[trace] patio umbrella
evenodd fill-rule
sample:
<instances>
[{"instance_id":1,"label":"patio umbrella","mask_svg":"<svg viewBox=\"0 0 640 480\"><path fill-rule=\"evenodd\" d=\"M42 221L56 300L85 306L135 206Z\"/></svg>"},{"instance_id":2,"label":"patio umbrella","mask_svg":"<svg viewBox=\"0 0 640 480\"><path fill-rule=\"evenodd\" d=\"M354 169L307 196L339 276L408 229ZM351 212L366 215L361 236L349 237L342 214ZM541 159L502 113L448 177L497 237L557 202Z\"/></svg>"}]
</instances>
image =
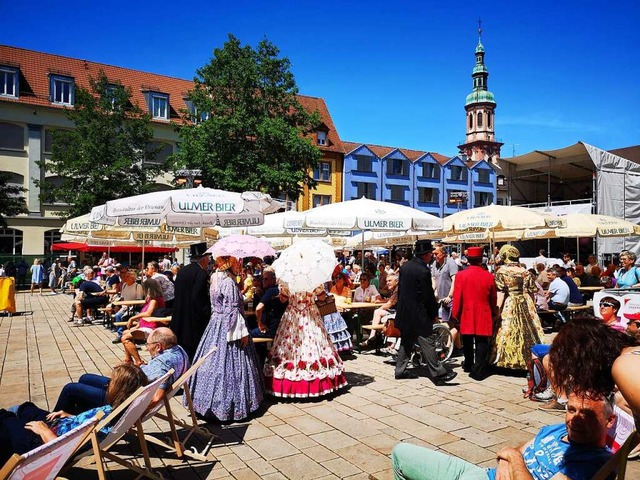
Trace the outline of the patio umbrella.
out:
<instances>
[{"instance_id":1,"label":"patio umbrella","mask_svg":"<svg viewBox=\"0 0 640 480\"><path fill-rule=\"evenodd\" d=\"M404 231L405 232L411 229L423 231L436 230L442 228L442 220L435 216L413 208L393 203L360 198L360 199L347 201L324 205L304 212L304 226L308 228L324 228L334 230Z\"/></svg>"},{"instance_id":2,"label":"patio umbrella","mask_svg":"<svg viewBox=\"0 0 640 480\"><path fill-rule=\"evenodd\" d=\"M549 228L564 227L565 221L560 217L524 207L495 205L491 205L458 212L447 217L443 221L443 233L455 233L477 231L489 231L522 230L529 228Z\"/></svg>"},{"instance_id":3,"label":"patio umbrella","mask_svg":"<svg viewBox=\"0 0 640 480\"><path fill-rule=\"evenodd\" d=\"M143 226L160 226L164 224L174 227L202 227L220 225L224 227L244 227L263 224L264 214L273 213L284 207L283 203L259 192L247 192L241 193L198 187L198 188L161 191L109 201L105 204L91 209L90 220L96 223L136 228Z\"/></svg>"},{"instance_id":4,"label":"patio umbrella","mask_svg":"<svg viewBox=\"0 0 640 480\"><path fill-rule=\"evenodd\" d=\"M283 251L280 256L272 265L278 279L286 284L291 293L304 292L311 292L318 286L331 279L331 275L337 263L334 248L318 239L306 239L295 243Z\"/></svg>"},{"instance_id":5,"label":"patio umbrella","mask_svg":"<svg viewBox=\"0 0 640 480\"><path fill-rule=\"evenodd\" d=\"M214 258L222 256L232 256L236 258L243 258L254 257L263 258L269 256L275 256L275 250L267 241L250 235L242 235L236 234L218 240L214 245L207 250L206 253L211 253Z\"/></svg>"}]
</instances>

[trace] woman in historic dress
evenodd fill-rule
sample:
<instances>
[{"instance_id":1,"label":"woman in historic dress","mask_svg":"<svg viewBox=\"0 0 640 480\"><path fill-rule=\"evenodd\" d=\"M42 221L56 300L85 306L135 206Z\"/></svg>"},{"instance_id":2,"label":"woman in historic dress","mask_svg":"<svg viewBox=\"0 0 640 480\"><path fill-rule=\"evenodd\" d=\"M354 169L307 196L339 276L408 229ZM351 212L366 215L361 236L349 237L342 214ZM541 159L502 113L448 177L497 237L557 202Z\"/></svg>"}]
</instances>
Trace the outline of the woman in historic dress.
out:
<instances>
[{"instance_id":1,"label":"woman in historic dress","mask_svg":"<svg viewBox=\"0 0 640 480\"><path fill-rule=\"evenodd\" d=\"M32 296L36 285L40 291L41 296L42 294L42 285L44 281L45 277L44 267L41 263L40 259L36 258L31 268L32 277L31 282L31 288L30 292Z\"/></svg>"},{"instance_id":2,"label":"woman in historic dress","mask_svg":"<svg viewBox=\"0 0 640 480\"><path fill-rule=\"evenodd\" d=\"M520 252L516 248L510 245L504 245L499 252L503 265L496 271L495 278L498 294L498 306L501 312L500 317L501 321L498 329L493 347L492 358L496 366L513 369L527 369L527 362L531 356L531 349L533 345L545 343L544 332L541 325L532 296L537 290L534 279L528 271L519 265Z\"/></svg>"},{"instance_id":3,"label":"woman in historic dress","mask_svg":"<svg viewBox=\"0 0 640 480\"><path fill-rule=\"evenodd\" d=\"M310 292L289 293L285 285L281 284L280 289L289 295L289 304L283 315L274 340L272 348L267 356L264 368L266 391L274 396L299 398L316 397L328 394L348 384L344 375L344 365L326 330L325 326L314 300L314 294Z\"/></svg>"},{"instance_id":4,"label":"woman in historic dress","mask_svg":"<svg viewBox=\"0 0 640 480\"><path fill-rule=\"evenodd\" d=\"M218 349L196 372L189 383L195 411L207 418L223 421L242 420L258 409L264 396L264 388L255 347L251 340L245 323L243 299L235 279L238 273L239 261L232 257L220 257L216 259L218 267L216 272L212 274L210 290L211 306L211 318L196 351L194 363L214 346Z\"/></svg>"},{"instance_id":5,"label":"woman in historic dress","mask_svg":"<svg viewBox=\"0 0 640 480\"><path fill-rule=\"evenodd\" d=\"M335 306L335 298L327 294L326 290L322 287L318 287L315 292L317 305L321 314L326 330L330 337L333 344L338 352L348 352L352 350L352 339L346 323L344 319ZM324 309L319 306L325 305Z\"/></svg>"}]
</instances>

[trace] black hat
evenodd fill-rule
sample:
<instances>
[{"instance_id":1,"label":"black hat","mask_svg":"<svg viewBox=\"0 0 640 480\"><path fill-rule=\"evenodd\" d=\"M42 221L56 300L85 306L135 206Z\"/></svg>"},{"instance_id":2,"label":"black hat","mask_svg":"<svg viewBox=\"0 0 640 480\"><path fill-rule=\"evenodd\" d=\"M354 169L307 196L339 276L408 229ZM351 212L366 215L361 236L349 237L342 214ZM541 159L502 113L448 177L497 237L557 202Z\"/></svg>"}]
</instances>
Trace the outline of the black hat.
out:
<instances>
[{"instance_id":1,"label":"black hat","mask_svg":"<svg viewBox=\"0 0 640 480\"><path fill-rule=\"evenodd\" d=\"M414 251L415 256L419 256L427 253L431 253L433 250L433 248L431 240L418 240L415 242Z\"/></svg>"},{"instance_id":2,"label":"black hat","mask_svg":"<svg viewBox=\"0 0 640 480\"><path fill-rule=\"evenodd\" d=\"M191 259L196 259L202 257L206 255L207 247L208 249L206 242L203 242L199 243L190 245L190 255Z\"/></svg>"}]
</instances>

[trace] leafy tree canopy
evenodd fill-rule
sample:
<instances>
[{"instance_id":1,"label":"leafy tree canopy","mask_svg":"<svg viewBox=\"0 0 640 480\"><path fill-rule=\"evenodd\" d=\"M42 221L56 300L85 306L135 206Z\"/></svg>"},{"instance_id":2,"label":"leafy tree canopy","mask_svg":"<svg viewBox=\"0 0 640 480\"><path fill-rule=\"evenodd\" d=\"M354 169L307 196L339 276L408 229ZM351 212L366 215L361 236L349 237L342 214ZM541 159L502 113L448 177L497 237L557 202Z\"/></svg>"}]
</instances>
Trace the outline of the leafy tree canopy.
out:
<instances>
[{"instance_id":1,"label":"leafy tree canopy","mask_svg":"<svg viewBox=\"0 0 640 480\"><path fill-rule=\"evenodd\" d=\"M22 194L27 190L21 186L12 184L10 182L12 175L10 172L0 171L0 227L7 227L7 223L5 217L10 216L15 216L24 213L28 213L23 195Z\"/></svg>"},{"instance_id":2,"label":"leafy tree canopy","mask_svg":"<svg viewBox=\"0 0 640 480\"><path fill-rule=\"evenodd\" d=\"M40 164L49 172L61 178L61 183L39 182L42 201L68 203L70 208L60 214L64 219L87 213L95 206L110 200L148 192L152 185L151 181L159 172L162 166L155 163L156 150L150 147L153 134L149 114L143 112L138 105L131 105L131 90L118 83L111 82L101 71L97 79L90 79L90 90L76 86L74 108L67 111L67 116L75 125L75 130L57 130L53 132L52 152L51 159Z\"/></svg>"},{"instance_id":3,"label":"leafy tree canopy","mask_svg":"<svg viewBox=\"0 0 640 480\"><path fill-rule=\"evenodd\" d=\"M279 58L279 49L265 38L254 48L248 44L244 46L231 34L229 39L222 48L215 48L211 61L196 72L195 87L187 96L193 107L184 117L191 121L180 128L181 143L179 153L175 156L176 166L201 169L203 182L206 186L235 191L255 190L278 196L283 193L296 200L305 184L314 187L315 183L308 171L317 165L321 152L305 134L311 134L320 123L319 113L305 111L296 98L298 91L288 58Z\"/></svg>"}]
</instances>

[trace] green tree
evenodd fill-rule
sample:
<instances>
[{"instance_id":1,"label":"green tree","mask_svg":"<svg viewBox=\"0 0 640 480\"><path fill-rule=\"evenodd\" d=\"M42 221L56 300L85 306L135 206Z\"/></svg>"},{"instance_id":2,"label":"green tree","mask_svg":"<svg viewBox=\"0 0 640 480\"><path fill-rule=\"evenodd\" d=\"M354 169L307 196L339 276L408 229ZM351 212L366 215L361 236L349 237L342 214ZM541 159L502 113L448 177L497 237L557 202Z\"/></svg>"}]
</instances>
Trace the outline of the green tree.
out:
<instances>
[{"instance_id":1,"label":"green tree","mask_svg":"<svg viewBox=\"0 0 640 480\"><path fill-rule=\"evenodd\" d=\"M131 104L131 90L118 83L111 82L101 71L97 79L90 78L90 90L76 86L74 108L67 111L68 118L74 123L75 129L53 131L52 153L50 161L40 163L49 172L61 177L61 184L39 182L41 200L47 202L59 202L69 204L69 209L59 214L65 219L87 213L95 206L110 200L148 192L152 185L151 181L159 172L162 166L154 164L156 150L148 148L153 135L149 114L143 112L139 106Z\"/></svg>"},{"instance_id":2,"label":"green tree","mask_svg":"<svg viewBox=\"0 0 640 480\"><path fill-rule=\"evenodd\" d=\"M207 186L234 191L261 191L275 196L286 194L292 200L297 199L305 185L316 186L309 174L321 157L321 153L308 136L320 123L319 112L306 112L295 97L298 91L288 58L279 58L279 49L266 39L262 40L255 49L249 45L244 46L232 34L222 48L215 48L211 61L197 71L194 89L187 94L193 108L184 112L185 124L178 128L181 139L180 152L174 156L175 166L201 169L203 183Z\"/></svg>"},{"instance_id":3,"label":"green tree","mask_svg":"<svg viewBox=\"0 0 640 480\"><path fill-rule=\"evenodd\" d=\"M7 223L5 217L10 216L15 216L24 213L28 213L26 206L25 200L22 194L27 190L20 186L11 184L9 183L12 177L11 172L0 171L0 226L7 228Z\"/></svg>"}]
</instances>

